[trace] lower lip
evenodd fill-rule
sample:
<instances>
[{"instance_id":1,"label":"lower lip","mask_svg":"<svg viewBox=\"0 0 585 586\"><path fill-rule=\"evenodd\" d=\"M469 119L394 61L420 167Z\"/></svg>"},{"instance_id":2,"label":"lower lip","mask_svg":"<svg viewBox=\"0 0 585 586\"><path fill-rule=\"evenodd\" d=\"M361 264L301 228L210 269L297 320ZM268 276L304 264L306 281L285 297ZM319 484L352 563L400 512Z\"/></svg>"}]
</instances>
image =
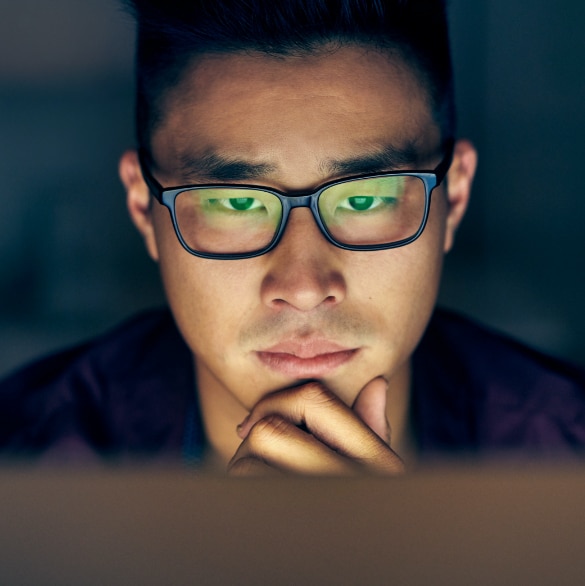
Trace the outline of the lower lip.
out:
<instances>
[{"instance_id":1,"label":"lower lip","mask_svg":"<svg viewBox=\"0 0 585 586\"><path fill-rule=\"evenodd\" d=\"M294 378L318 378L330 373L352 359L358 351L357 349L348 350L318 355L310 358L301 358L287 353L265 352L260 351L256 353L260 361L271 369L281 374Z\"/></svg>"}]
</instances>

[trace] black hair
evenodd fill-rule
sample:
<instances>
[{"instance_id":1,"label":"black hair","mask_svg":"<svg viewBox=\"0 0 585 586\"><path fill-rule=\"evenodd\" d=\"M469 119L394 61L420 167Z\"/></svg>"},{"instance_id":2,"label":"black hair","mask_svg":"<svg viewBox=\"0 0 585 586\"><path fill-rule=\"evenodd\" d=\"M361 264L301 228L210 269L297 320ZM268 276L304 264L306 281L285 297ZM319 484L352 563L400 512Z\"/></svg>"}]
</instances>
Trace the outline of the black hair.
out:
<instances>
[{"instance_id":1,"label":"black hair","mask_svg":"<svg viewBox=\"0 0 585 586\"><path fill-rule=\"evenodd\" d=\"M149 150L151 135L161 117L160 107L166 91L178 83L182 72L195 56L207 53L222 53L256 51L275 56L303 55L317 52L327 46L355 43L396 51L421 77L429 92L434 116L445 139L454 135L455 117L452 71L445 0L122 0L134 15L137 23L136 72L136 110L137 138L140 146Z\"/></svg>"}]
</instances>

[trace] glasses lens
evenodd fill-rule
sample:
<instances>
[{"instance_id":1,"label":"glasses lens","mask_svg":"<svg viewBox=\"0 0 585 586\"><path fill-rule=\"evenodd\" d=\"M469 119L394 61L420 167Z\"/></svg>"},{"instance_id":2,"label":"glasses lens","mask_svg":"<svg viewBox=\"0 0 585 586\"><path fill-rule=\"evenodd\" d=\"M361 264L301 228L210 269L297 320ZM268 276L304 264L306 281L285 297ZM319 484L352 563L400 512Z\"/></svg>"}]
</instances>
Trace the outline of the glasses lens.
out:
<instances>
[{"instance_id":1,"label":"glasses lens","mask_svg":"<svg viewBox=\"0 0 585 586\"><path fill-rule=\"evenodd\" d=\"M322 193L319 200L319 210L323 223L333 239L341 243L351 245L376 245L397 242L414 236L423 222L425 209L425 184L420 177L405 175L390 176L353 180L331 186Z\"/></svg>"},{"instance_id":2,"label":"glasses lens","mask_svg":"<svg viewBox=\"0 0 585 586\"><path fill-rule=\"evenodd\" d=\"M175 200L175 214L180 233L187 246L199 252L231 254L252 252L263 248L271 242L280 224L282 216L282 207L278 198L272 194L259 190L231 188L200 188L184 191L178 194Z\"/></svg>"}]
</instances>

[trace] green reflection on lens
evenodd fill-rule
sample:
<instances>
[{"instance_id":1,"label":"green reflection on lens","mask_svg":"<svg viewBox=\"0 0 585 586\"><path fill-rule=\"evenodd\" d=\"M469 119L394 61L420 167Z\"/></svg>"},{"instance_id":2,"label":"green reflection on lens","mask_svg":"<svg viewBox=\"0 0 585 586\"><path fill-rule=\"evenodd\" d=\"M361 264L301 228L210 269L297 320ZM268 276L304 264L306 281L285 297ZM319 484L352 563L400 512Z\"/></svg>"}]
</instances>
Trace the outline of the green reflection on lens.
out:
<instances>
[{"instance_id":1,"label":"green reflection on lens","mask_svg":"<svg viewBox=\"0 0 585 586\"><path fill-rule=\"evenodd\" d=\"M354 197L349 197L348 201L351 207L358 211L363 211L369 209L372 205L374 201L373 197L356 196Z\"/></svg>"},{"instance_id":2,"label":"green reflection on lens","mask_svg":"<svg viewBox=\"0 0 585 586\"><path fill-rule=\"evenodd\" d=\"M253 206L255 199L253 198L230 198L229 201L232 207L236 210L240 211L244 211L249 209Z\"/></svg>"}]
</instances>

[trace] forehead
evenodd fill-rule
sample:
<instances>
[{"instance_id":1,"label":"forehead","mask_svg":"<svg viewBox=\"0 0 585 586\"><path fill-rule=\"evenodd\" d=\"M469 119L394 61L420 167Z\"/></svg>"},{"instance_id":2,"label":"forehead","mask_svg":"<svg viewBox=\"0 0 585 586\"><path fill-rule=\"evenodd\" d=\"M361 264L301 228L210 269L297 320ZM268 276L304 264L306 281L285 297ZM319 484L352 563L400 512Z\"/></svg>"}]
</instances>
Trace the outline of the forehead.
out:
<instances>
[{"instance_id":1,"label":"forehead","mask_svg":"<svg viewBox=\"0 0 585 586\"><path fill-rule=\"evenodd\" d=\"M162 104L162 117L152 136L153 155L161 168L170 169L185 156L194 157L218 152L223 156L262 162L270 160L276 166L322 160L333 157L348 158L372 148L389 144L408 146L423 152L431 152L439 143L439 131L433 120L428 94L418 76L398 55L357 46L347 46L304 56L275 57L257 53L201 56L186 69L179 83L168 91Z\"/></svg>"}]
</instances>

